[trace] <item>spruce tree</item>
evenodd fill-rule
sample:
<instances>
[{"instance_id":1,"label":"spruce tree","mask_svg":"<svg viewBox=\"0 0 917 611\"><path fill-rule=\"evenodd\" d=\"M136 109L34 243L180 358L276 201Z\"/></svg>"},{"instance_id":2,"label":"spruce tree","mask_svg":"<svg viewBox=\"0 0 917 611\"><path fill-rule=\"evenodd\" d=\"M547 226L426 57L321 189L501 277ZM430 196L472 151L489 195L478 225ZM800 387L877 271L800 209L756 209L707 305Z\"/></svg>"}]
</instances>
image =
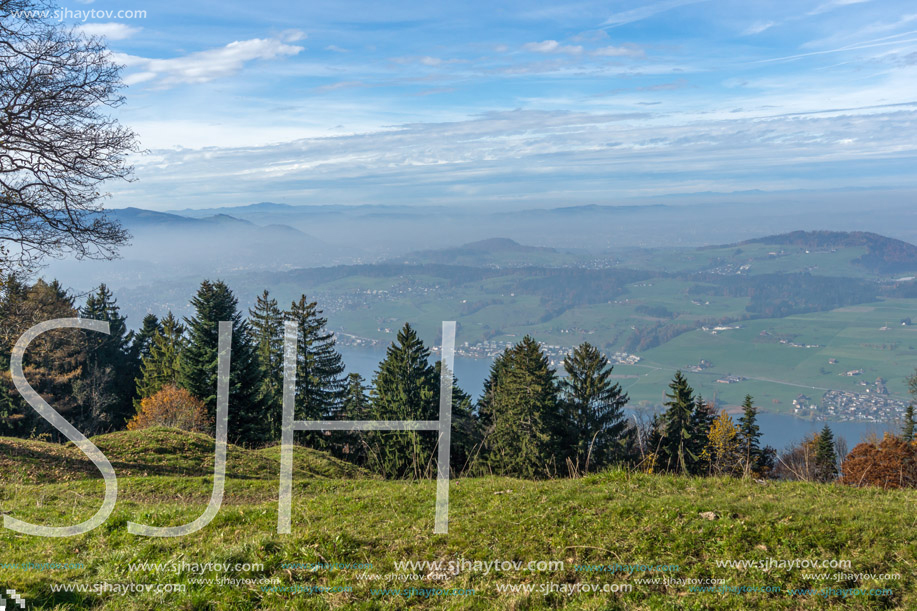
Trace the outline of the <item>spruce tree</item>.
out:
<instances>
[{"instance_id":1,"label":"spruce tree","mask_svg":"<svg viewBox=\"0 0 917 611\"><path fill-rule=\"evenodd\" d=\"M450 447L450 466L453 476L471 470L475 452L482 439L482 432L474 410L474 406L471 396L460 388L458 379L453 372ZM434 366L434 373L437 379L441 381L442 367L442 361L437 361ZM440 401L441 393L441 386L437 385L434 399L438 407Z\"/></svg>"},{"instance_id":2,"label":"spruce tree","mask_svg":"<svg viewBox=\"0 0 917 611\"><path fill-rule=\"evenodd\" d=\"M371 393L371 420L437 420L439 415L438 396L439 381L435 369L429 362L430 353L411 326L406 323L387 350L386 355L374 377ZM421 478L429 475L433 449L436 444L435 434L429 432L407 431L377 432L373 431L365 433L368 465L375 471L387 477L400 477Z\"/></svg>"},{"instance_id":3,"label":"spruce tree","mask_svg":"<svg viewBox=\"0 0 917 611\"><path fill-rule=\"evenodd\" d=\"M698 395L695 400L691 420L691 436L689 444L690 456L688 463L688 472L694 474L703 474L708 472L710 465L703 455L703 451L708 446L710 429L718 417L714 405L705 401L702 396Z\"/></svg>"},{"instance_id":4,"label":"spruce tree","mask_svg":"<svg viewBox=\"0 0 917 611\"><path fill-rule=\"evenodd\" d=\"M672 394L665 394L668 400L663 404L668 408L661 419L662 429L662 438L660 444L660 467L669 471L686 474L690 472L690 468L693 462L697 457L691 453L692 422L695 405L694 393L681 371L677 371L669 387Z\"/></svg>"},{"instance_id":5,"label":"spruce tree","mask_svg":"<svg viewBox=\"0 0 917 611\"><path fill-rule=\"evenodd\" d=\"M283 365L283 339L284 327L283 322L284 314L278 305L277 300L270 297L269 293L266 289L256 300L255 306L249 310L249 319L255 347L255 354L261 373L262 382L259 391L259 398L266 406L271 439L279 439L282 423Z\"/></svg>"},{"instance_id":6,"label":"spruce tree","mask_svg":"<svg viewBox=\"0 0 917 611\"><path fill-rule=\"evenodd\" d=\"M359 373L349 373L346 378L341 411L341 418L348 420L364 420L368 418L370 407L370 403L368 395L368 390L365 384L364 379Z\"/></svg>"},{"instance_id":7,"label":"spruce tree","mask_svg":"<svg viewBox=\"0 0 917 611\"><path fill-rule=\"evenodd\" d=\"M296 322L298 331L295 395L295 415L297 420L329 420L338 419L345 386L344 372L345 368L342 358L336 349L334 334L327 329L327 319L321 316L322 312L314 301L310 301L303 294L298 301L293 302L286 319ZM317 448L327 448L339 439L340 435L312 432L303 434L307 444Z\"/></svg>"},{"instance_id":8,"label":"spruce tree","mask_svg":"<svg viewBox=\"0 0 917 611\"><path fill-rule=\"evenodd\" d=\"M12 347L21 335L36 323L58 318L71 318L77 315L73 298L57 281L47 283L40 279L29 287L15 279L7 279L3 286L2 314L3 323L0 327L0 341L2 341L0 379L3 385L0 428L6 434L23 437L47 435L56 442L62 439L60 433L38 415L15 390L9 366ZM23 359L24 372L30 385L58 412L81 431L92 433L92 417L87 406L77 400L74 386L84 371L86 358L83 331L61 329L46 332L33 339Z\"/></svg>"},{"instance_id":9,"label":"spruce tree","mask_svg":"<svg viewBox=\"0 0 917 611\"><path fill-rule=\"evenodd\" d=\"M742 457L742 472L744 477L748 477L754 474L759 474L763 466L763 454L760 445L760 428L757 424L757 409L754 405L752 395L746 395L742 405L743 409L743 415L739 420L738 440Z\"/></svg>"},{"instance_id":10,"label":"spruce tree","mask_svg":"<svg viewBox=\"0 0 917 611\"><path fill-rule=\"evenodd\" d=\"M570 446L574 461L584 470L598 470L623 456L622 436L626 427L623 409L628 400L627 396L611 378L613 368L604 354L587 342L583 342L563 361L567 376L561 383L570 437Z\"/></svg>"},{"instance_id":11,"label":"spruce tree","mask_svg":"<svg viewBox=\"0 0 917 611\"><path fill-rule=\"evenodd\" d=\"M818 435L816 444L815 465L815 474L817 481L824 482L834 481L837 477L837 457L834 442L834 437L832 432L828 425L826 425Z\"/></svg>"},{"instance_id":12,"label":"spruce tree","mask_svg":"<svg viewBox=\"0 0 917 611\"><path fill-rule=\"evenodd\" d=\"M299 300L293 303L287 315L287 319L296 322L298 328L296 386L296 419L318 420L334 418L340 410L345 384L343 373L345 369L341 355L336 351L334 334L327 329L327 319L321 316L322 311L317 308L317 303L308 301L304 294Z\"/></svg>"},{"instance_id":13,"label":"spruce tree","mask_svg":"<svg viewBox=\"0 0 917 611\"><path fill-rule=\"evenodd\" d=\"M484 430L488 430L493 426L492 409L494 398L494 392L502 376L505 369L504 365L506 356L510 353L511 349L507 347L503 353L497 356L491 364L489 374L484 383L482 395L478 403L478 420L481 426Z\"/></svg>"},{"instance_id":14,"label":"spruce tree","mask_svg":"<svg viewBox=\"0 0 917 611\"><path fill-rule=\"evenodd\" d=\"M366 385L363 377L357 373L350 373L345 377L344 387L339 417L344 420L366 420L371 419L371 406ZM334 455L359 465L366 465L366 447L363 441L364 437L357 431L341 431L332 436L330 450Z\"/></svg>"},{"instance_id":15,"label":"spruce tree","mask_svg":"<svg viewBox=\"0 0 917 611\"><path fill-rule=\"evenodd\" d=\"M188 343L181 356L181 386L203 401L207 408L209 416L215 423L217 391L219 321L232 322L231 361L229 388L229 410L228 433L231 443L260 444L267 440L269 429L264 407L259 398L261 376L252 345L250 328L238 310L236 298L222 281L212 282L205 279L191 302L195 310L194 317L184 319L188 328Z\"/></svg>"},{"instance_id":16,"label":"spruce tree","mask_svg":"<svg viewBox=\"0 0 917 611\"><path fill-rule=\"evenodd\" d=\"M525 336L522 341L504 351L492 368L492 374L485 386L488 397L483 407L482 420L486 425L484 462L487 471L495 474L524 477L542 477L556 474L568 455L570 449L563 447L568 435L561 412L556 375L540 346L531 336Z\"/></svg>"},{"instance_id":17,"label":"spruce tree","mask_svg":"<svg viewBox=\"0 0 917 611\"><path fill-rule=\"evenodd\" d=\"M665 450L663 445L665 429L665 423L664 414L660 415L654 412L648 428L648 433L643 441L643 445L640 465L643 470L650 473L657 472L666 468L666 464L664 461Z\"/></svg>"},{"instance_id":18,"label":"spruce tree","mask_svg":"<svg viewBox=\"0 0 917 611\"><path fill-rule=\"evenodd\" d=\"M84 369L74 387L75 396L88 410L89 417L87 434L95 434L111 430L122 429L133 413L131 402L137 367L131 347L133 333L128 331L125 317L121 316L116 300L105 284L101 284L95 292L89 295L84 306L79 310L80 318L108 321L110 334L87 332L83 334L86 361Z\"/></svg>"},{"instance_id":19,"label":"spruce tree","mask_svg":"<svg viewBox=\"0 0 917 611\"><path fill-rule=\"evenodd\" d=\"M0 319L3 323L0 327L0 436L21 436L24 432L24 415L22 411L22 402L13 389L10 371L12 346L19 336L18 316L27 297L28 287L14 275L0 276Z\"/></svg>"},{"instance_id":20,"label":"spruce tree","mask_svg":"<svg viewBox=\"0 0 917 611\"><path fill-rule=\"evenodd\" d=\"M161 327L160 322L156 315L149 313L144 318L140 330L133 336L132 348L135 358L140 362L149 356L154 336L161 331Z\"/></svg>"},{"instance_id":21,"label":"spruce tree","mask_svg":"<svg viewBox=\"0 0 917 611\"><path fill-rule=\"evenodd\" d=\"M902 428L902 438L905 442L910 443L914 441L915 433L915 409L913 403L906 408L905 413L904 422Z\"/></svg>"},{"instance_id":22,"label":"spruce tree","mask_svg":"<svg viewBox=\"0 0 917 611\"><path fill-rule=\"evenodd\" d=\"M136 397L134 401L135 408L139 411L141 401L145 398L152 396L161 390L165 385L179 386L181 382L181 356L186 344L185 328L181 323L170 311L161 322L161 328L153 335L148 356L142 360L140 368L140 375L137 380Z\"/></svg>"}]
</instances>

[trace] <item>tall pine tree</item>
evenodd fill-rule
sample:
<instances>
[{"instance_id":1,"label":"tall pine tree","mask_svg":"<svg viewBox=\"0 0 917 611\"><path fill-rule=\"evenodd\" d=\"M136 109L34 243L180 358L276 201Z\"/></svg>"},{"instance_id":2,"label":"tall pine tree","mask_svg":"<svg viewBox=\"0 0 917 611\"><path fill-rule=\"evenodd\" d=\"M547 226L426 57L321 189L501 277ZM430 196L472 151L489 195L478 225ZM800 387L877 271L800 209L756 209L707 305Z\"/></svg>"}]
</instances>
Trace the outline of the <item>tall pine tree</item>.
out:
<instances>
[{"instance_id":1,"label":"tall pine tree","mask_svg":"<svg viewBox=\"0 0 917 611\"><path fill-rule=\"evenodd\" d=\"M181 385L206 404L209 417L214 420L216 415L219 321L232 322L231 359L229 390L229 410L228 433L231 442L252 445L262 443L268 439L269 429L264 406L260 400L261 374L252 346L250 328L238 310L237 300L223 281L211 282L205 279L191 302L195 310L194 316L185 320L188 327L188 344L181 355Z\"/></svg>"},{"instance_id":2,"label":"tall pine tree","mask_svg":"<svg viewBox=\"0 0 917 611\"><path fill-rule=\"evenodd\" d=\"M327 319L321 316L322 312L314 301L310 302L303 294L299 300L293 303L287 315L287 319L296 322L298 327L296 385L296 418L310 420L333 419L340 410L345 386L343 359L336 349L334 335L327 328Z\"/></svg>"},{"instance_id":3,"label":"tall pine tree","mask_svg":"<svg viewBox=\"0 0 917 611\"><path fill-rule=\"evenodd\" d=\"M829 482L834 481L837 477L837 456L834 441L834 437L830 427L826 424L822 430L818 435L816 443L815 462L815 476L818 482Z\"/></svg>"},{"instance_id":4,"label":"tall pine tree","mask_svg":"<svg viewBox=\"0 0 917 611\"><path fill-rule=\"evenodd\" d=\"M4 279L0 332L0 377L2 388L0 392L0 434L25 437L46 435L53 440L61 440L62 436L30 407L15 390L10 370L10 359L12 348L21 335L35 324L57 318L71 318L77 315L73 298L57 281L47 283L40 279L30 287L14 278ZM41 334L32 341L23 359L24 375L33 388L57 411L81 431L91 431L91 414L75 399L74 384L82 374L85 364L85 353L82 332L70 329L60 329Z\"/></svg>"},{"instance_id":5,"label":"tall pine tree","mask_svg":"<svg viewBox=\"0 0 917 611\"><path fill-rule=\"evenodd\" d=\"M430 352L410 324L405 324L387 350L386 355L374 377L370 398L372 420L435 420L439 417L438 394L439 383L434 366L429 363ZM436 444L435 434L430 432L406 431L378 432L372 431L365 434L368 465L375 471L387 477L405 477L417 479L429 476L432 472L432 454Z\"/></svg>"},{"instance_id":6,"label":"tall pine tree","mask_svg":"<svg viewBox=\"0 0 917 611\"><path fill-rule=\"evenodd\" d=\"M904 421L902 427L902 439L907 443L913 442L915 438L915 408L913 404L906 407Z\"/></svg>"},{"instance_id":7,"label":"tall pine tree","mask_svg":"<svg viewBox=\"0 0 917 611\"><path fill-rule=\"evenodd\" d=\"M339 417L345 420L366 420L371 419L371 405L364 379L359 373L351 373L346 376ZM332 439L331 450L334 455L360 465L366 465L366 445L362 442L363 436L357 431L342 431Z\"/></svg>"},{"instance_id":8,"label":"tall pine tree","mask_svg":"<svg viewBox=\"0 0 917 611\"><path fill-rule=\"evenodd\" d=\"M256 357L261 373L261 386L259 390L259 398L266 407L270 439L279 439L282 423L283 363L283 321L284 315L278 304L277 300L270 297L269 293L266 289L256 300L255 306L249 310L249 321L252 331Z\"/></svg>"},{"instance_id":9,"label":"tall pine tree","mask_svg":"<svg viewBox=\"0 0 917 611\"><path fill-rule=\"evenodd\" d=\"M689 443L690 453L688 464L688 472L692 474L703 474L709 471L710 465L703 455L703 450L708 446L710 430L717 418L714 404L704 400L702 396L698 395L695 400L691 421L691 438Z\"/></svg>"},{"instance_id":10,"label":"tall pine tree","mask_svg":"<svg viewBox=\"0 0 917 611\"><path fill-rule=\"evenodd\" d=\"M144 318L140 330L133 336L132 348L136 358L140 361L149 356L154 336L161 331L161 325L157 316L149 312Z\"/></svg>"},{"instance_id":11,"label":"tall pine tree","mask_svg":"<svg viewBox=\"0 0 917 611\"><path fill-rule=\"evenodd\" d=\"M757 409L754 405L752 395L746 395L742 405L743 409L743 415L739 420L739 427L738 438L742 460L742 473L745 478L761 472L763 455L760 445L760 428L757 424Z\"/></svg>"},{"instance_id":12,"label":"tall pine tree","mask_svg":"<svg viewBox=\"0 0 917 611\"><path fill-rule=\"evenodd\" d=\"M531 336L525 336L521 342L505 350L492 367L490 379L485 383L485 398L481 407L482 422L485 423L484 467L486 471L497 474L524 477L543 477L556 475L569 453L569 448L564 447L568 432L561 412L556 375L540 346Z\"/></svg>"},{"instance_id":13,"label":"tall pine tree","mask_svg":"<svg viewBox=\"0 0 917 611\"><path fill-rule=\"evenodd\" d=\"M182 353L186 345L185 328L170 311L162 320L160 329L153 336L149 350L149 354L142 360L136 389L135 408L139 411L141 401L156 394L166 385L179 386L182 380L180 363Z\"/></svg>"},{"instance_id":14,"label":"tall pine tree","mask_svg":"<svg viewBox=\"0 0 917 611\"><path fill-rule=\"evenodd\" d=\"M588 342L584 342L565 358L564 365L567 376L561 383L570 438L570 446L574 461L584 471L600 469L623 457L623 436L626 426L623 409L629 399L619 385L611 380L612 367L606 356Z\"/></svg>"},{"instance_id":15,"label":"tall pine tree","mask_svg":"<svg viewBox=\"0 0 917 611\"><path fill-rule=\"evenodd\" d=\"M86 332L83 336L86 360L84 369L74 387L76 398L87 408L90 417L88 435L123 428L133 413L131 399L133 395L137 367L131 347L133 333L128 331L125 317L121 316L116 300L105 284L101 284L95 292L89 295L84 306L79 310L80 318L108 321L109 325L109 334Z\"/></svg>"},{"instance_id":16,"label":"tall pine tree","mask_svg":"<svg viewBox=\"0 0 917 611\"><path fill-rule=\"evenodd\" d=\"M327 319L321 316L322 312L314 301L309 301L305 295L301 295L300 299L292 303L286 315L288 320L295 322L298 328L295 397L295 414L297 420L329 420L339 418L345 385L344 372L345 368L342 358L336 349L334 335L327 328ZM304 433L306 443L313 447L327 449L334 445L345 443L344 436L334 433L322 434L318 432Z\"/></svg>"},{"instance_id":17,"label":"tall pine tree","mask_svg":"<svg viewBox=\"0 0 917 611\"><path fill-rule=\"evenodd\" d=\"M669 471L686 474L690 472L691 465L697 457L691 453L691 441L693 425L692 419L695 406L695 401L693 391L681 371L677 371L669 387L672 394L666 394L668 401L664 402L667 409L661 421L662 429L660 448L659 466Z\"/></svg>"}]
</instances>

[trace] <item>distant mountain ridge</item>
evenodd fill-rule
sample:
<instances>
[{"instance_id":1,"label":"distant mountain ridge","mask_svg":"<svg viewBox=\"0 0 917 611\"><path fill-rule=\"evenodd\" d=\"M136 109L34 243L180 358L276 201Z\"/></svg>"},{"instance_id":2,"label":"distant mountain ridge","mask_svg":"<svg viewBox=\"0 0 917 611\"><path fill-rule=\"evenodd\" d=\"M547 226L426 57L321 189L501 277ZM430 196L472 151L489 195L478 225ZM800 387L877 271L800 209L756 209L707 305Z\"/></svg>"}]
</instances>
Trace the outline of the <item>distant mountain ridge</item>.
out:
<instances>
[{"instance_id":1,"label":"distant mountain ridge","mask_svg":"<svg viewBox=\"0 0 917 611\"><path fill-rule=\"evenodd\" d=\"M774 235L744 241L737 244L769 244L810 248L844 248L867 247L867 253L852 261L856 264L880 273L893 273L917 270L917 246L904 241L869 232L856 231L852 232L826 231L796 231Z\"/></svg>"}]
</instances>

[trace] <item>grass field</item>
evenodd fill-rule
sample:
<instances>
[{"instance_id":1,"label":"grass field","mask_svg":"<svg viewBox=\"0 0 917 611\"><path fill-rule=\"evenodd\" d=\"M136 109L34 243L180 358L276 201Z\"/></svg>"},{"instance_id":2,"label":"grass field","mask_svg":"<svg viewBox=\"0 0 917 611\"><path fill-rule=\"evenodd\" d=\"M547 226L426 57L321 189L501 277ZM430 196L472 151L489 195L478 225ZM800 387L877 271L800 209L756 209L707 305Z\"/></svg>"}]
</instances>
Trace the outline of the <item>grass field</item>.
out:
<instances>
[{"instance_id":1,"label":"grass field","mask_svg":"<svg viewBox=\"0 0 917 611\"><path fill-rule=\"evenodd\" d=\"M104 525L85 535L66 539L38 538L0 531L0 584L24 595L30 609L693 609L917 609L917 519L913 511L917 493L798 483L759 483L727 479L696 479L612 471L574 480L526 481L495 477L452 480L449 535L433 535L435 483L374 480L316 452L300 449L296 461L310 463L295 476L292 535L277 535L277 451L232 449L225 502L213 522L198 533L172 539L149 539L127 534L127 520L171 526L196 519L208 500L213 479L205 474L209 451L201 438L163 429L150 432L124 433L98 440L120 474L117 510ZM102 482L70 466L75 458L45 443L0 440L1 469L0 512L36 523L61 526L88 518L101 502ZM850 567L815 570L796 568L718 567L717 561L768 561L850 560ZM546 570L476 570L473 561L563 562ZM464 561L465 568L447 575L395 566L400 561ZM780 588L781 592L693 592L691 580L720 580L728 588ZM115 593L115 584L178 584L184 592ZM839 581L806 579L807 573L900 574L900 579L843 576ZM81 563L82 567L51 571L9 567L29 563ZM576 565L632 565L632 571L587 572ZM605 584L621 591L600 593L569 590ZM821 590L834 588L829 594L789 594L791 588ZM855 594L852 588L888 588L878 595ZM205 563L243 565L224 573ZM658 565L678 565L667 572L641 570ZM88 592L53 592L61 584ZM302 589L319 585L334 591L307 593ZM393 588L415 588L411 597ZM265 590L296 587L299 592ZM453 595L429 595L436 589Z\"/></svg>"}]
</instances>

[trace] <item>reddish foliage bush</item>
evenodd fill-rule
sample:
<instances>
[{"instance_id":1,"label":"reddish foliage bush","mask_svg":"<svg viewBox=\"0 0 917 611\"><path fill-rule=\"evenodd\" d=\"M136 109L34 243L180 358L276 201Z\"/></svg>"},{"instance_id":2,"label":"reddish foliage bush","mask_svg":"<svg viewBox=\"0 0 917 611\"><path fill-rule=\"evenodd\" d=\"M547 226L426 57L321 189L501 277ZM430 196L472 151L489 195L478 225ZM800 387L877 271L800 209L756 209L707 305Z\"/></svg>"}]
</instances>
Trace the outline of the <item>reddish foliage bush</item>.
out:
<instances>
[{"instance_id":1,"label":"reddish foliage bush","mask_svg":"<svg viewBox=\"0 0 917 611\"><path fill-rule=\"evenodd\" d=\"M917 487L917 443L908 443L897 437L887 434L879 444L869 443L858 444L847 456L842 465L843 476L842 483L855 486L877 486L886 489L908 487Z\"/></svg>"}]
</instances>

